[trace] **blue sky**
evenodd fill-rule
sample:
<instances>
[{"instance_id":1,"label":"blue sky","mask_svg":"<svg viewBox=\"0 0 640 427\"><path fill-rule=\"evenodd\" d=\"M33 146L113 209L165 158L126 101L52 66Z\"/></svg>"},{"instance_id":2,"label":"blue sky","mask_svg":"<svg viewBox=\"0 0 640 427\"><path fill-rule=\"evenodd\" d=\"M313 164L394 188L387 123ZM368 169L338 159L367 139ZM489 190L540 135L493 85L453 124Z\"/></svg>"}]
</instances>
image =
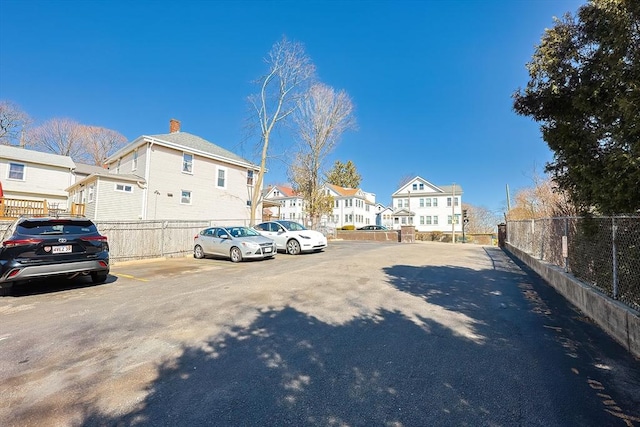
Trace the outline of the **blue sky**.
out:
<instances>
[{"instance_id":1,"label":"blue sky","mask_svg":"<svg viewBox=\"0 0 640 427\"><path fill-rule=\"evenodd\" d=\"M513 194L519 188L531 186L534 170L540 172L552 156L541 137L537 124L512 112L511 93L528 82L526 66L545 29L553 25L553 17L576 11L587 0L329 1L146 1L0 0L0 99L13 101L39 122L62 117L118 131L131 140L141 135L167 133L170 117L181 121L183 131L193 133L256 162L255 137L248 134L245 126L249 115L248 96L259 90L252 82L267 70L263 61L274 42L284 36L304 44L322 82L347 92L354 101L358 130L345 133L327 163L353 161L363 178L361 188L377 195L377 201L388 205L403 176L418 175L436 185L460 184L464 189L463 202L485 207L501 215L506 205L506 184ZM265 183L286 183L285 148L291 137L285 128L275 134L273 154L283 156L269 163Z\"/></svg>"}]
</instances>

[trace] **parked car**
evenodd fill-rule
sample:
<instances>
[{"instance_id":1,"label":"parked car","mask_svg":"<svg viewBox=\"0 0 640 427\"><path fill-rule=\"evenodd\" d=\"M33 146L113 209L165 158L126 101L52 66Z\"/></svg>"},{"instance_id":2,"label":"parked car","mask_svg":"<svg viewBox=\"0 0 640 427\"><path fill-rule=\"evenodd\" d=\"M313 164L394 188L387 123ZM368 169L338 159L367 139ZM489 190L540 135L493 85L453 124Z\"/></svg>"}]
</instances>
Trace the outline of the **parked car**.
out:
<instances>
[{"instance_id":1,"label":"parked car","mask_svg":"<svg viewBox=\"0 0 640 427\"><path fill-rule=\"evenodd\" d=\"M4 233L0 249L0 293L4 295L10 294L14 283L19 282L27 282L32 279L59 276L71 278L81 275L90 275L93 283L102 283L107 279L110 267L109 258L109 247L107 237L100 234L96 226L90 219L83 217L33 217L19 217Z\"/></svg>"},{"instance_id":2,"label":"parked car","mask_svg":"<svg viewBox=\"0 0 640 427\"><path fill-rule=\"evenodd\" d=\"M366 225L356 229L359 230L378 231L387 231L388 229L387 227L380 225Z\"/></svg>"},{"instance_id":3,"label":"parked car","mask_svg":"<svg viewBox=\"0 0 640 427\"><path fill-rule=\"evenodd\" d=\"M275 242L271 239L263 236L255 230L251 228L243 226L233 226L231 227L215 227L204 229L194 237L194 257L200 259L210 255L220 256L229 258L233 262L239 262L245 259L255 259L274 258L277 252Z\"/></svg>"},{"instance_id":4,"label":"parked car","mask_svg":"<svg viewBox=\"0 0 640 427\"><path fill-rule=\"evenodd\" d=\"M278 250L287 252L288 254L295 255L305 252L321 251L327 247L327 238L320 232L306 229L303 225L296 222L283 220L276 220L257 224L254 228L261 234L274 240Z\"/></svg>"}]
</instances>

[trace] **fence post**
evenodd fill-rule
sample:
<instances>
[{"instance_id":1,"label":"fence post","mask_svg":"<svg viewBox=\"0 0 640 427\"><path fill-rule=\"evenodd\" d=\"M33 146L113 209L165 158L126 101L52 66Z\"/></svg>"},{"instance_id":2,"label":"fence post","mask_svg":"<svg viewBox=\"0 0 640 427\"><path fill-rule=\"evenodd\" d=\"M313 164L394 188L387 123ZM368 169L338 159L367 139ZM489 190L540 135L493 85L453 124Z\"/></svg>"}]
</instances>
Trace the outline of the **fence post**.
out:
<instances>
[{"instance_id":1,"label":"fence post","mask_svg":"<svg viewBox=\"0 0 640 427\"><path fill-rule=\"evenodd\" d=\"M161 223L161 257L163 257L165 256L164 249L164 244L165 240L164 231L167 224L167 221L165 221Z\"/></svg>"},{"instance_id":2,"label":"fence post","mask_svg":"<svg viewBox=\"0 0 640 427\"><path fill-rule=\"evenodd\" d=\"M612 219L612 252L613 260L612 264L613 274L613 298L618 300L618 283L617 260L617 252L616 241L617 227L614 216Z\"/></svg>"},{"instance_id":3,"label":"fence post","mask_svg":"<svg viewBox=\"0 0 640 427\"><path fill-rule=\"evenodd\" d=\"M531 221L531 239L529 253L534 256L535 256L535 221L533 218Z\"/></svg>"},{"instance_id":4,"label":"fence post","mask_svg":"<svg viewBox=\"0 0 640 427\"><path fill-rule=\"evenodd\" d=\"M564 236L563 249L563 253L565 266L565 272L569 272L568 250L568 222L569 218L565 216L564 221Z\"/></svg>"}]
</instances>

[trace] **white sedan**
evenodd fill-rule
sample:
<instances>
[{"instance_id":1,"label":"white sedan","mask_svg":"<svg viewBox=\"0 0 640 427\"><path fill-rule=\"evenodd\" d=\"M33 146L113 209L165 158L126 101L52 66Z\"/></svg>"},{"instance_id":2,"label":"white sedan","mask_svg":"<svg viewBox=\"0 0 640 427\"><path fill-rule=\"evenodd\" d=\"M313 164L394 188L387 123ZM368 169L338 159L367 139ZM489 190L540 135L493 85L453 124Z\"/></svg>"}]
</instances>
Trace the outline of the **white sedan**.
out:
<instances>
[{"instance_id":1,"label":"white sedan","mask_svg":"<svg viewBox=\"0 0 640 427\"><path fill-rule=\"evenodd\" d=\"M321 233L317 231L307 229L302 225L296 222L283 220L276 220L258 224L254 228L262 235L272 239L276 242L277 249L281 251L285 251L289 254L296 255L302 252L308 252L321 251L327 247L327 238Z\"/></svg>"}]
</instances>

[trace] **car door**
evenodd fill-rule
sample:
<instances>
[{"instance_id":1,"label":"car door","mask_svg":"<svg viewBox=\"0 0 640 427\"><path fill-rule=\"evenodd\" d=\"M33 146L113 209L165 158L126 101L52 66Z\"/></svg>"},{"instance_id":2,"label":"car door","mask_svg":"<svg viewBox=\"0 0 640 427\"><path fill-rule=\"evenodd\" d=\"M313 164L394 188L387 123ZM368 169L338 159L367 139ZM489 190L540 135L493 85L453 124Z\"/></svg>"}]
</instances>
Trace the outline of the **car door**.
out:
<instances>
[{"instance_id":1,"label":"car door","mask_svg":"<svg viewBox=\"0 0 640 427\"><path fill-rule=\"evenodd\" d=\"M268 222L266 223L260 224L257 228L261 234L275 241L278 250L286 250L286 237L281 231L285 231L278 223L274 222Z\"/></svg>"},{"instance_id":2,"label":"car door","mask_svg":"<svg viewBox=\"0 0 640 427\"><path fill-rule=\"evenodd\" d=\"M215 229L206 229L200 234L198 238L198 242L203 249L205 254L211 254L213 249L212 248L212 242Z\"/></svg>"},{"instance_id":3,"label":"car door","mask_svg":"<svg viewBox=\"0 0 640 427\"><path fill-rule=\"evenodd\" d=\"M216 228L215 231L214 236L212 240L212 246L213 254L224 256L229 256L229 238L228 234L225 229L221 228Z\"/></svg>"}]
</instances>

